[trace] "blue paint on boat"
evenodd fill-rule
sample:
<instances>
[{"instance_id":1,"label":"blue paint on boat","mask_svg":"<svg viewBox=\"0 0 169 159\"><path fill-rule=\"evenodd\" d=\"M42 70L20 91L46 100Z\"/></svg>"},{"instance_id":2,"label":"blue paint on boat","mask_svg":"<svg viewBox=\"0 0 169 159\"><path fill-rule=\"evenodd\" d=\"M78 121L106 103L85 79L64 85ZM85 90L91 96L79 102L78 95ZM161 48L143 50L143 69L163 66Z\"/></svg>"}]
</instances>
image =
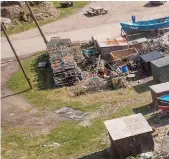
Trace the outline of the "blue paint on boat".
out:
<instances>
[{"instance_id":1,"label":"blue paint on boat","mask_svg":"<svg viewBox=\"0 0 169 159\"><path fill-rule=\"evenodd\" d=\"M134 22L136 23L130 22L121 22L120 24L122 28L126 33L128 32L132 32L147 31L152 31L157 30L162 28L166 28L169 27L169 17L163 17L165 18L153 19L155 20L139 21Z\"/></svg>"},{"instance_id":2,"label":"blue paint on boat","mask_svg":"<svg viewBox=\"0 0 169 159\"><path fill-rule=\"evenodd\" d=\"M168 102L169 102L169 94L167 95L161 96L160 99L161 100Z\"/></svg>"}]
</instances>

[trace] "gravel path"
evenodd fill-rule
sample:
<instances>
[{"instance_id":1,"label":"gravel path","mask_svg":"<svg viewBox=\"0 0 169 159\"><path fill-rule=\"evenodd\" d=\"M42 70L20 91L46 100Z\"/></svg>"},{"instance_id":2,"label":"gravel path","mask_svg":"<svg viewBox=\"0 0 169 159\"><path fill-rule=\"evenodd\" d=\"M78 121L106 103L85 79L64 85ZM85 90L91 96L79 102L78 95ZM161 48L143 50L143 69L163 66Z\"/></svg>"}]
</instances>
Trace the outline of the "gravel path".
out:
<instances>
[{"instance_id":1,"label":"gravel path","mask_svg":"<svg viewBox=\"0 0 169 159\"><path fill-rule=\"evenodd\" d=\"M52 36L59 36L63 38L70 38L73 40L89 40L92 35L103 33L108 33L115 36L120 34L120 27L119 22L124 21L130 21L131 15L135 15L137 20L142 20L168 16L169 10L169 2L166 2L164 5L152 7L148 2L126 2L123 1L119 2L91 2L88 6L102 6L109 10L109 14L92 17L87 17L85 14L85 10L89 7L87 6L82 9L77 13L66 18L43 26L42 28L48 40ZM37 29L34 29L17 34L10 36L11 39L15 47L18 54L23 55L31 53L37 51L39 51L46 48L44 43ZM2 48L2 58L12 57L13 55L11 50L4 36L1 40Z\"/></svg>"}]
</instances>

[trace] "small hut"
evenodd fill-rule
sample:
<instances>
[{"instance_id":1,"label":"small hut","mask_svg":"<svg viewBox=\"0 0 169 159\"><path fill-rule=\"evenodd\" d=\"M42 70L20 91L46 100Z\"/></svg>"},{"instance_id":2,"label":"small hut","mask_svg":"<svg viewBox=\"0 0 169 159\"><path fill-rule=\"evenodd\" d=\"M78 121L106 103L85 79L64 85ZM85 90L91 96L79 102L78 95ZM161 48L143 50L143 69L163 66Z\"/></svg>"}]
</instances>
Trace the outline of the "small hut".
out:
<instances>
[{"instance_id":1,"label":"small hut","mask_svg":"<svg viewBox=\"0 0 169 159\"><path fill-rule=\"evenodd\" d=\"M157 59L164 57L164 55L160 52L156 50L151 52L150 52L146 54L140 55L142 65L146 73L151 76L152 75L151 66L150 62Z\"/></svg>"},{"instance_id":2,"label":"small hut","mask_svg":"<svg viewBox=\"0 0 169 159\"><path fill-rule=\"evenodd\" d=\"M125 159L129 156L135 156L140 153L149 151L154 149L154 142L152 136L152 129L144 117L141 113L133 115L110 120L104 121L104 123L109 133L110 138L111 142L111 147L113 151L116 155L116 159L120 158L121 159Z\"/></svg>"},{"instance_id":3,"label":"small hut","mask_svg":"<svg viewBox=\"0 0 169 159\"><path fill-rule=\"evenodd\" d=\"M93 36L92 39L93 42L96 50L100 52L101 52L101 58L105 60L107 60L107 56L106 55L113 51L119 50L126 49L129 47L126 40L124 40L126 39L120 36L118 37L107 37L103 35L96 35L98 36Z\"/></svg>"},{"instance_id":4,"label":"small hut","mask_svg":"<svg viewBox=\"0 0 169 159\"><path fill-rule=\"evenodd\" d=\"M157 98L164 95L169 94L169 82L165 82L165 83L158 84L150 86L151 92L153 103L154 106L155 104L156 98Z\"/></svg>"},{"instance_id":5,"label":"small hut","mask_svg":"<svg viewBox=\"0 0 169 159\"><path fill-rule=\"evenodd\" d=\"M151 66L153 78L157 83L160 83L169 82L169 56L165 56L167 57L163 57L163 58L152 61L151 62Z\"/></svg>"}]
</instances>

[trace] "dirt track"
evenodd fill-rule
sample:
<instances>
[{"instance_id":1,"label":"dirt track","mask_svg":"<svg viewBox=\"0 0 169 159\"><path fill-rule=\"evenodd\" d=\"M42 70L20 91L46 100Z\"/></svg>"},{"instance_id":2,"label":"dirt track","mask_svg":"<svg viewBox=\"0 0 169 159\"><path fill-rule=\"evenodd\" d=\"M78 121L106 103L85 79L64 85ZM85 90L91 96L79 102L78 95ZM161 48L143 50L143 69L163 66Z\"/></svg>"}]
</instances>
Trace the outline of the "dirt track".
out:
<instances>
[{"instance_id":1,"label":"dirt track","mask_svg":"<svg viewBox=\"0 0 169 159\"><path fill-rule=\"evenodd\" d=\"M119 22L126 21L131 21L131 16L134 15L136 16L136 20L142 20L168 16L169 10L169 2L167 2L163 5L159 6L152 6L147 2L144 1L140 2L127 2L123 1L119 2L114 2L109 1L105 2L91 2L88 6L102 6L109 10L109 14L92 17L85 16L86 11L85 11L87 7L82 9L77 13L66 18L43 26L42 28L48 40L51 36L58 36L64 38L69 38L73 40L89 40L92 35L103 33L108 33L115 36L120 34L120 27ZM45 49L46 47L37 29L33 29L25 32L10 36L11 39L19 55L24 55ZM2 38L2 58L12 57L13 55L11 50L5 38Z\"/></svg>"},{"instance_id":2,"label":"dirt track","mask_svg":"<svg viewBox=\"0 0 169 159\"><path fill-rule=\"evenodd\" d=\"M7 82L10 78L13 73L18 70L18 66L17 62L13 62L11 63L1 64L1 71L2 69L1 76L1 99L2 97L1 104L1 120L2 127L6 126L14 128L15 127L19 127L24 128L31 129L35 130L32 132L35 134L43 133L42 134L48 133L49 130L57 126L57 124L61 121L66 119L64 118L59 116L55 113L50 111L46 111L44 112L39 110L28 103L20 94L16 94L10 90L7 86Z\"/></svg>"}]
</instances>

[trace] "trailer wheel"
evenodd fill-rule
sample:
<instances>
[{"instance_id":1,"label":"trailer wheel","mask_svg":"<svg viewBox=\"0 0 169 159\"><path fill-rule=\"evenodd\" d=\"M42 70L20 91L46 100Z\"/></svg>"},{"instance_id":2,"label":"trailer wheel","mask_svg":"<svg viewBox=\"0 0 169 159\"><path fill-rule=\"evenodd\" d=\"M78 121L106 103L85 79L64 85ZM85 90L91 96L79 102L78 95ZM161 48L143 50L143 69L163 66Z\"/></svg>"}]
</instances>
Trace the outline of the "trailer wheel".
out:
<instances>
[{"instance_id":1,"label":"trailer wheel","mask_svg":"<svg viewBox=\"0 0 169 159\"><path fill-rule=\"evenodd\" d=\"M164 36L165 32L163 29L159 29L158 32L159 37L160 36Z\"/></svg>"}]
</instances>

